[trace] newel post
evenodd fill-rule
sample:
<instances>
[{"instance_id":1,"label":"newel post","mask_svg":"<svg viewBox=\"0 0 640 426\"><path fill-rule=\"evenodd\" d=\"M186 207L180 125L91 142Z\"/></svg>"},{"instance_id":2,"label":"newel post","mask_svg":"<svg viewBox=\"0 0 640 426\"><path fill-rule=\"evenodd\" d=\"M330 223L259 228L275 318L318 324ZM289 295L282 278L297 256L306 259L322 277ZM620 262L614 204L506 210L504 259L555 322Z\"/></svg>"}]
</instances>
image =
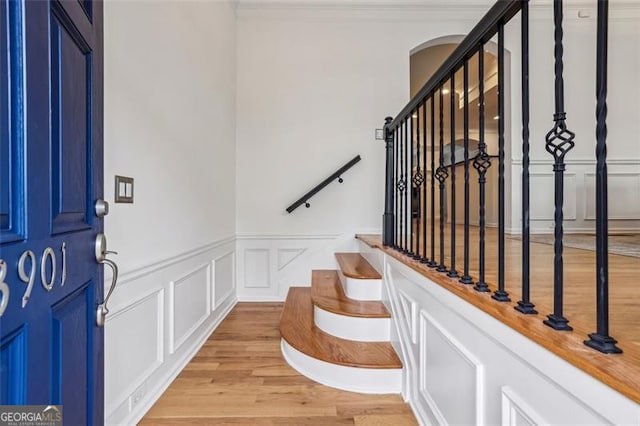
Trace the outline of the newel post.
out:
<instances>
[{"instance_id":1,"label":"newel post","mask_svg":"<svg viewBox=\"0 0 640 426\"><path fill-rule=\"evenodd\" d=\"M393 175L394 171L394 136L389 124L393 121L392 117L386 117L385 121L384 130L386 150L385 187L385 208L383 218L383 245L388 246L392 246L394 242L394 179Z\"/></svg>"}]
</instances>

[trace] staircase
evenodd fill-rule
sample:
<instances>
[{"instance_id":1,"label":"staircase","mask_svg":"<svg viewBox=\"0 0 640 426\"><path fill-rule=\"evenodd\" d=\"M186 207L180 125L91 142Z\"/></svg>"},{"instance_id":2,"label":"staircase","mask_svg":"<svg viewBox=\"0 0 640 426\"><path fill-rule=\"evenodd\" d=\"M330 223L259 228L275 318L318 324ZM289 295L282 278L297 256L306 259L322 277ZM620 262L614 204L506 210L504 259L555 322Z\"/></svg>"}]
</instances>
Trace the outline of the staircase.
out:
<instances>
[{"instance_id":1,"label":"staircase","mask_svg":"<svg viewBox=\"0 0 640 426\"><path fill-rule=\"evenodd\" d=\"M287 296L280 323L282 353L287 362L300 373L319 383L340 389L364 393L400 393L402 381L402 364L390 342L391 315L382 302L382 280L380 274L358 253L335 253L339 270L312 270L312 287L291 287Z\"/></svg>"}]
</instances>

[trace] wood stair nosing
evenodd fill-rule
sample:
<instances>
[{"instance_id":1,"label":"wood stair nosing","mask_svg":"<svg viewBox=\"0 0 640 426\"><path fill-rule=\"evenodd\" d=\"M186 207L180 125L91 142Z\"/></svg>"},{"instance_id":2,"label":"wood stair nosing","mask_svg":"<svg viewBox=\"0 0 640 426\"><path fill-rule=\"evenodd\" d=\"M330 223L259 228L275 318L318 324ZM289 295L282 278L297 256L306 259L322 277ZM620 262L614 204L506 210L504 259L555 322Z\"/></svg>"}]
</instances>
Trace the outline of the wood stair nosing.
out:
<instances>
[{"instance_id":1,"label":"wood stair nosing","mask_svg":"<svg viewBox=\"0 0 640 426\"><path fill-rule=\"evenodd\" d=\"M312 285L311 295L314 304L323 310L331 312L335 314L353 317L368 318L390 318L390 314L383 303L379 301L361 301L348 298L345 294L337 271L333 270L312 270Z\"/></svg>"},{"instance_id":2,"label":"wood stair nosing","mask_svg":"<svg viewBox=\"0 0 640 426\"><path fill-rule=\"evenodd\" d=\"M357 279L368 280L380 280L381 276L375 268L359 253L334 253L340 267L341 272L347 277Z\"/></svg>"},{"instance_id":3,"label":"wood stair nosing","mask_svg":"<svg viewBox=\"0 0 640 426\"><path fill-rule=\"evenodd\" d=\"M402 364L393 347L389 342L361 342L342 339L325 333L315 326L313 318L313 304L311 296L311 287L292 287L289 291L282 313L280 324L280 332L283 339L292 347L310 357L333 364L351 367L377 369L402 369Z\"/></svg>"}]
</instances>

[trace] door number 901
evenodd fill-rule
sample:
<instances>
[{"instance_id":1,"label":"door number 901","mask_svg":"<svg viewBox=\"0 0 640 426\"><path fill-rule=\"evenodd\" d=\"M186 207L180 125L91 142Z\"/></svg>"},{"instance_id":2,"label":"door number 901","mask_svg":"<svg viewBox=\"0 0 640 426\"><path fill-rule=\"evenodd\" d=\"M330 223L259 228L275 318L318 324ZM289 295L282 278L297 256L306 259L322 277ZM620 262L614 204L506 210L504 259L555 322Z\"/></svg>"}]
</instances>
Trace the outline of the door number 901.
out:
<instances>
[{"instance_id":1,"label":"door number 901","mask_svg":"<svg viewBox=\"0 0 640 426\"><path fill-rule=\"evenodd\" d=\"M26 250L20 257L18 263L18 276L27 286L22 298L22 308L26 307L31 296L36 277L36 271L37 267L36 256L32 250ZM44 251L40 263L40 273L41 283L44 289L49 292L53 289L54 284L56 277L56 256L53 248L47 247ZM7 276L7 262L0 258L0 293L1 297L0 304L0 317L3 315L8 305L10 294L10 289L8 284L5 280ZM66 278L66 243L62 244L62 286ZM49 260L51 263L51 276L47 277L46 267ZM29 267L27 272L27 260L29 260Z\"/></svg>"}]
</instances>

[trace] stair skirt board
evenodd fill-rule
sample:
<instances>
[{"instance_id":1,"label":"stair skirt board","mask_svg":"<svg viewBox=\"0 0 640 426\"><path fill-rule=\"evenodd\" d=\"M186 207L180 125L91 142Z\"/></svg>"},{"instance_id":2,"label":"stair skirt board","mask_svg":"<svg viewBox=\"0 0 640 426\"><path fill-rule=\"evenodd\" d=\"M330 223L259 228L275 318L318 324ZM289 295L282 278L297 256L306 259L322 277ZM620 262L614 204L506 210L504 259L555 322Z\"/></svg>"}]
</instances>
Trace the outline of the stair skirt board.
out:
<instances>
[{"instance_id":1,"label":"stair skirt board","mask_svg":"<svg viewBox=\"0 0 640 426\"><path fill-rule=\"evenodd\" d=\"M339 270L338 272L345 295L350 299L362 301L378 301L382 300L382 279L358 279L347 277Z\"/></svg>"},{"instance_id":2,"label":"stair skirt board","mask_svg":"<svg viewBox=\"0 0 640 426\"><path fill-rule=\"evenodd\" d=\"M329 334L343 339L366 342L381 342L390 340L390 318L376 318L356 317L337 314L327 311L314 304L314 324L323 331Z\"/></svg>"},{"instance_id":3,"label":"stair skirt board","mask_svg":"<svg viewBox=\"0 0 640 426\"><path fill-rule=\"evenodd\" d=\"M400 394L402 386L402 369L383 369L350 367L333 364L311 357L299 351L287 343L285 339L281 339L281 348L283 356L289 365L304 376L323 385L347 391L369 394Z\"/></svg>"}]
</instances>

